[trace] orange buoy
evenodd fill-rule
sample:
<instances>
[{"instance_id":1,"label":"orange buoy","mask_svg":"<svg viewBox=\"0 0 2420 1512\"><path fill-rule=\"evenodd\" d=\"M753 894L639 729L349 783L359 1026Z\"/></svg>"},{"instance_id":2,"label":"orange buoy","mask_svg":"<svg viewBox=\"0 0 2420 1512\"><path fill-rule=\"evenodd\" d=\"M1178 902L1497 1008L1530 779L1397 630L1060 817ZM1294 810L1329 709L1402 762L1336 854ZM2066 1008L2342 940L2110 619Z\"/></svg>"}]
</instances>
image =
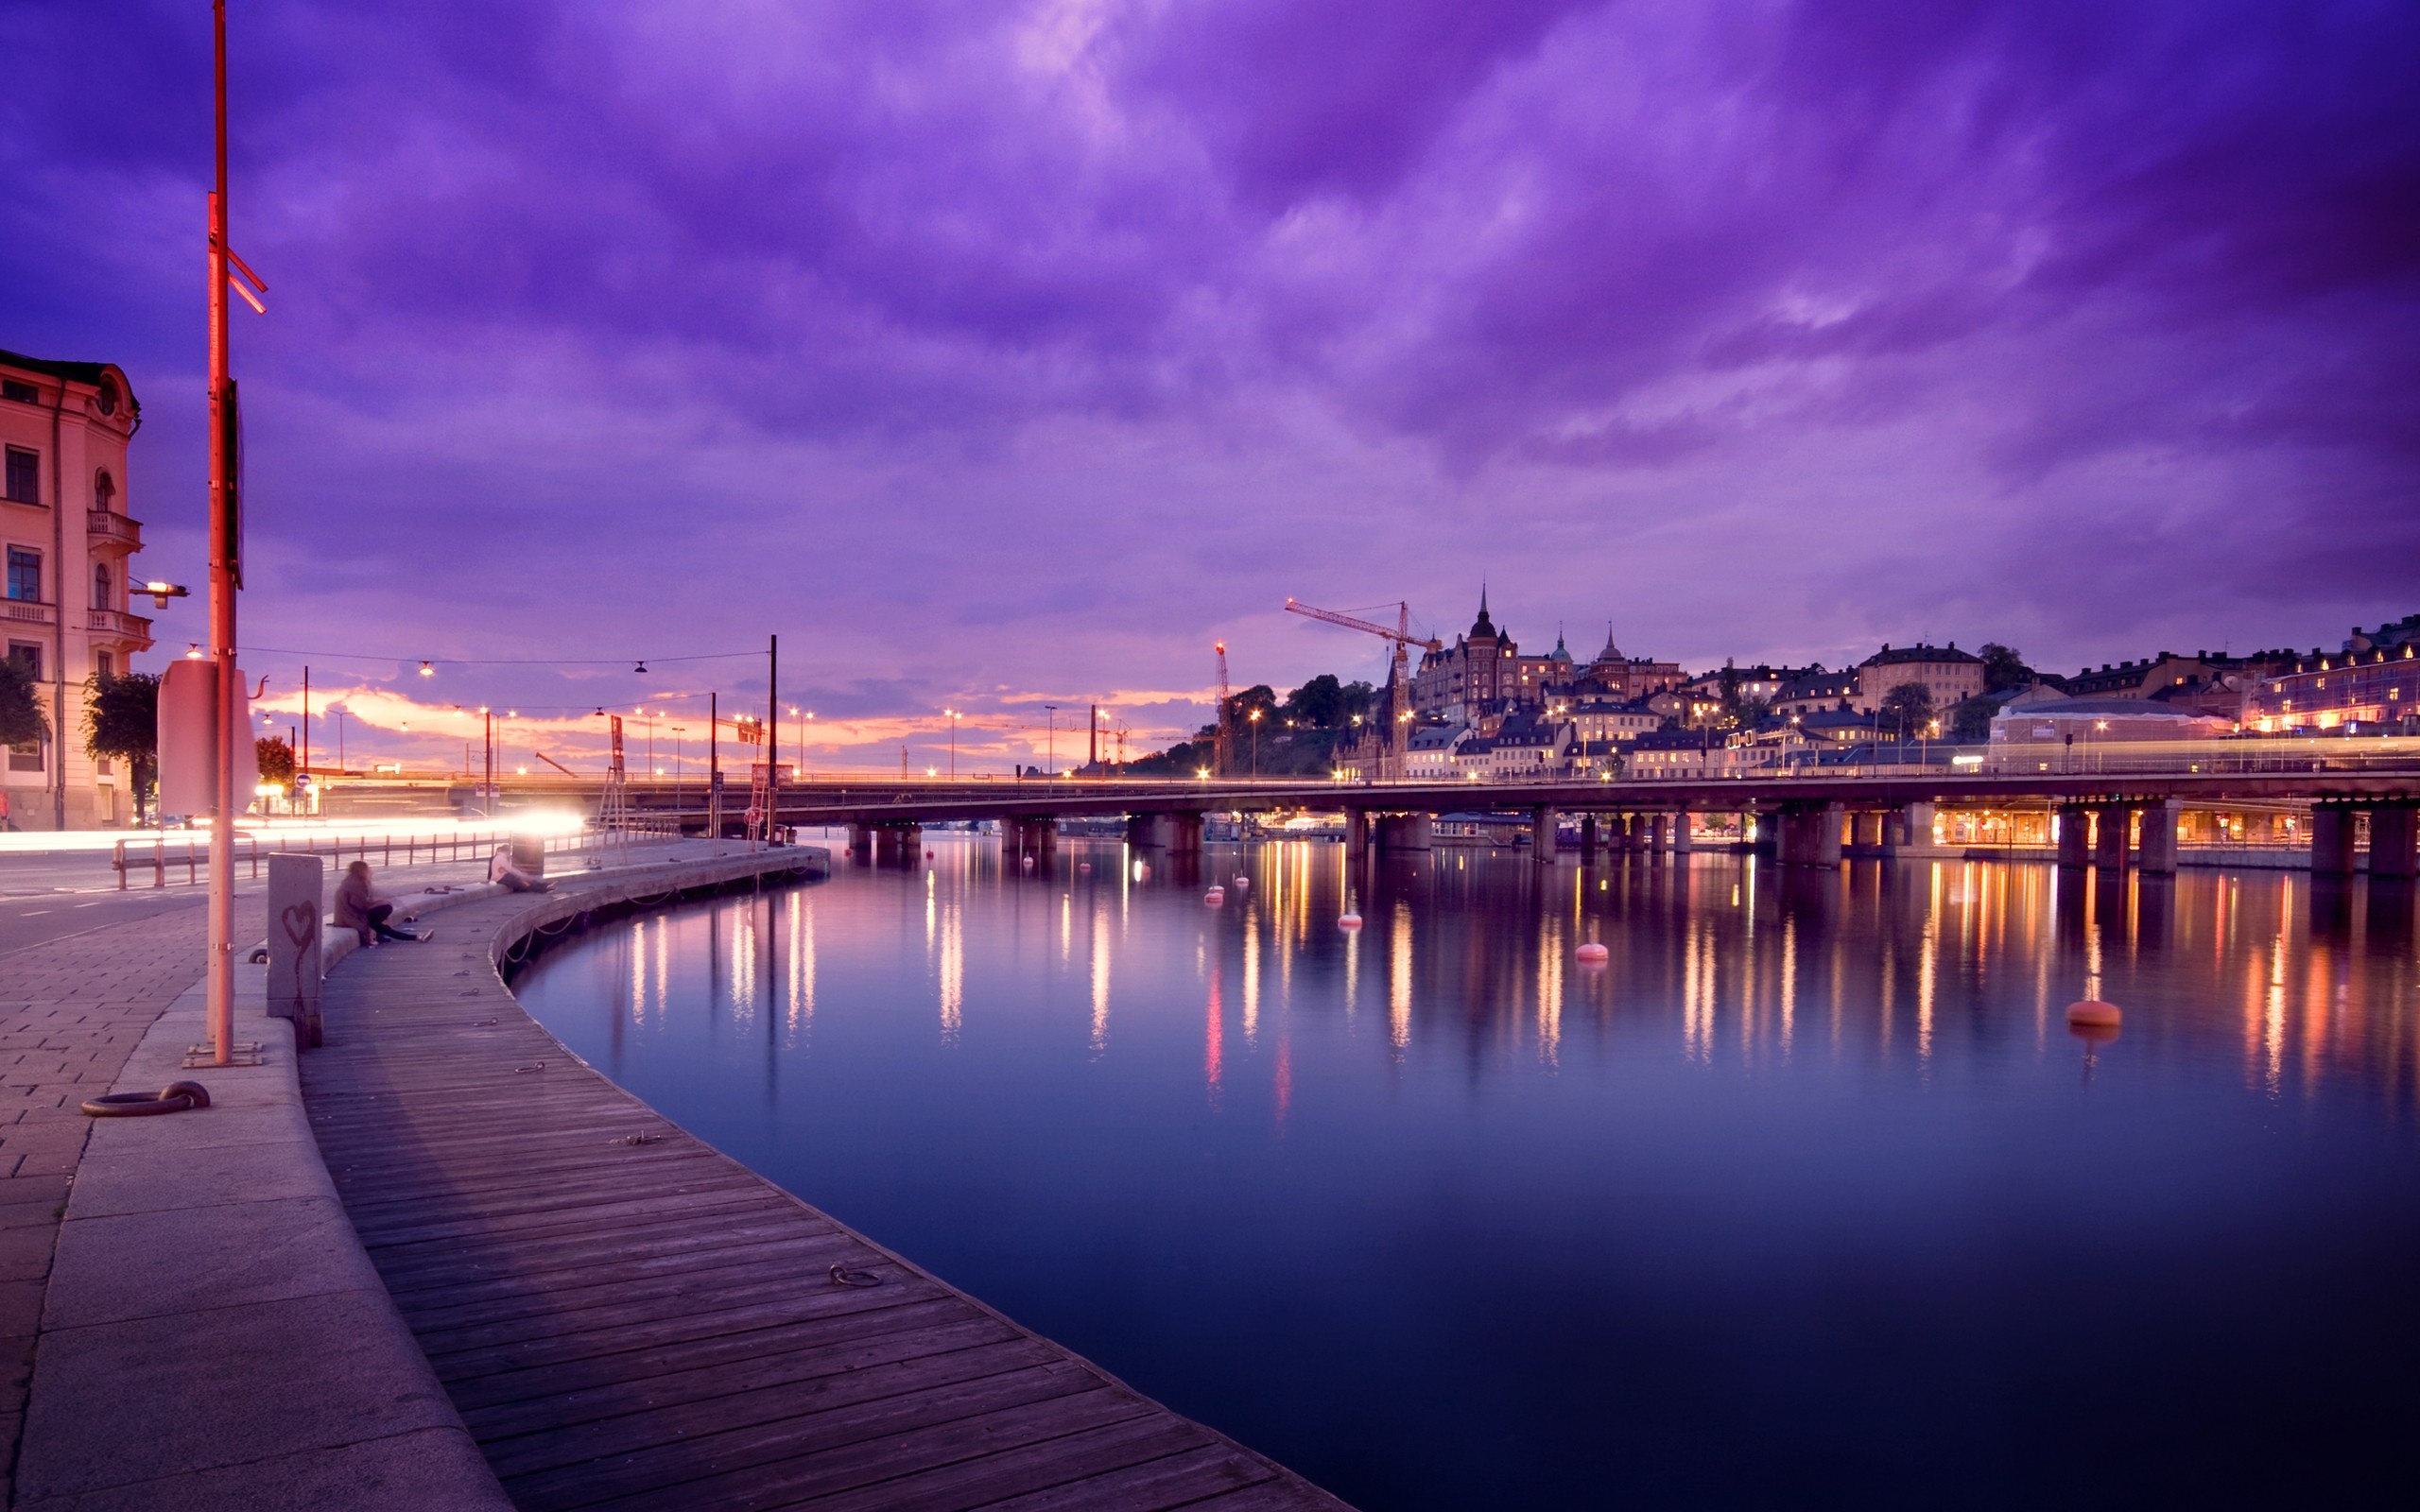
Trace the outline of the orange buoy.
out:
<instances>
[{"instance_id":1,"label":"orange buoy","mask_svg":"<svg viewBox=\"0 0 2420 1512\"><path fill-rule=\"evenodd\" d=\"M2121 1011L2117 1005L2102 1000L2087 999L2070 1004L2066 1010L2066 1019L2070 1025L2093 1027L2118 1027L2121 1021Z\"/></svg>"},{"instance_id":2,"label":"orange buoy","mask_svg":"<svg viewBox=\"0 0 2420 1512\"><path fill-rule=\"evenodd\" d=\"M1338 920L1339 927L1348 931L1361 929L1363 922L1361 916L1357 913L1348 912L1340 915Z\"/></svg>"},{"instance_id":3,"label":"orange buoy","mask_svg":"<svg viewBox=\"0 0 2420 1512\"><path fill-rule=\"evenodd\" d=\"M1579 945L1576 954L1577 959L1583 964L1605 964L1609 959L1609 950L1605 945L1592 941Z\"/></svg>"}]
</instances>

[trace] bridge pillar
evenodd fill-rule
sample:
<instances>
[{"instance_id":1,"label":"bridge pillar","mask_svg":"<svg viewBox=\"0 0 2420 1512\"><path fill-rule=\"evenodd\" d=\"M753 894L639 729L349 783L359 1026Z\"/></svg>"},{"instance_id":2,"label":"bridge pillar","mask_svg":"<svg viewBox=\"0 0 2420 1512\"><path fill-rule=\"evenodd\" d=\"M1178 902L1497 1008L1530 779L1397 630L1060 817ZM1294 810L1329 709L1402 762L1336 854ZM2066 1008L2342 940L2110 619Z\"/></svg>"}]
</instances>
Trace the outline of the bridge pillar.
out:
<instances>
[{"instance_id":1,"label":"bridge pillar","mask_svg":"<svg viewBox=\"0 0 2420 1512\"><path fill-rule=\"evenodd\" d=\"M1691 816L1686 810L1675 812L1671 816L1672 832L1671 850L1675 856L1685 855L1692 851L1694 847Z\"/></svg>"},{"instance_id":2,"label":"bridge pillar","mask_svg":"<svg viewBox=\"0 0 2420 1512\"><path fill-rule=\"evenodd\" d=\"M1530 817L1532 862L1543 865L1552 865L1557 859L1557 833L1560 815L1553 805L1541 804L1532 806Z\"/></svg>"},{"instance_id":3,"label":"bridge pillar","mask_svg":"<svg viewBox=\"0 0 2420 1512\"><path fill-rule=\"evenodd\" d=\"M873 840L874 860L913 860L921 852L921 828L914 821L894 821L873 826Z\"/></svg>"},{"instance_id":4,"label":"bridge pillar","mask_svg":"<svg viewBox=\"0 0 2420 1512\"><path fill-rule=\"evenodd\" d=\"M1649 816L1648 850L1651 858L1661 859L1668 855L1674 849L1673 839L1675 817L1668 813Z\"/></svg>"},{"instance_id":5,"label":"bridge pillar","mask_svg":"<svg viewBox=\"0 0 2420 1512\"><path fill-rule=\"evenodd\" d=\"M1379 850L1390 852L1426 852L1432 849L1432 816L1426 814L1387 815L1378 819L1376 835Z\"/></svg>"},{"instance_id":6,"label":"bridge pillar","mask_svg":"<svg viewBox=\"0 0 2420 1512\"><path fill-rule=\"evenodd\" d=\"M2060 804L2057 809L2057 863L2060 867L2080 868L2089 865L2089 812L2083 804Z\"/></svg>"},{"instance_id":7,"label":"bridge pillar","mask_svg":"<svg viewBox=\"0 0 2420 1512\"><path fill-rule=\"evenodd\" d=\"M1645 854L1651 850L1652 832L1651 816L1645 814L1632 814L1625 816L1623 849L1629 854Z\"/></svg>"},{"instance_id":8,"label":"bridge pillar","mask_svg":"<svg viewBox=\"0 0 2420 1512\"><path fill-rule=\"evenodd\" d=\"M872 862L874 848L873 825L853 822L848 825L847 853L854 863L864 864Z\"/></svg>"},{"instance_id":9,"label":"bridge pillar","mask_svg":"<svg viewBox=\"0 0 2420 1512\"><path fill-rule=\"evenodd\" d=\"M1888 834L1889 821L1897 816L1898 811L1869 810L1853 813L1851 819L1854 844L1861 848L1871 847L1878 850L1889 843Z\"/></svg>"},{"instance_id":10,"label":"bridge pillar","mask_svg":"<svg viewBox=\"0 0 2420 1512\"><path fill-rule=\"evenodd\" d=\"M2401 803L2381 805L2370 808L2370 873L2373 878L2411 878L2420 872L2420 805Z\"/></svg>"},{"instance_id":11,"label":"bridge pillar","mask_svg":"<svg viewBox=\"0 0 2420 1512\"><path fill-rule=\"evenodd\" d=\"M2314 805L2311 816L2311 869L2315 876L2348 877L2355 871L2357 828L2355 811L2348 807L2333 804Z\"/></svg>"},{"instance_id":12,"label":"bridge pillar","mask_svg":"<svg viewBox=\"0 0 2420 1512\"><path fill-rule=\"evenodd\" d=\"M2141 819L2138 868L2145 873L2173 874L2177 868L2178 834L2182 807L2181 799L2169 799L2145 804L2140 810Z\"/></svg>"},{"instance_id":13,"label":"bridge pillar","mask_svg":"<svg viewBox=\"0 0 2420 1512\"><path fill-rule=\"evenodd\" d=\"M1778 838L1777 859L1784 865L1836 867L1841 859L1841 836L1845 819L1845 807L1838 802L1788 804L1777 814Z\"/></svg>"},{"instance_id":14,"label":"bridge pillar","mask_svg":"<svg viewBox=\"0 0 2420 1512\"><path fill-rule=\"evenodd\" d=\"M1580 840L1582 864L1593 863L1598 856L1599 816L1594 813L1582 816Z\"/></svg>"},{"instance_id":15,"label":"bridge pillar","mask_svg":"<svg viewBox=\"0 0 2420 1512\"><path fill-rule=\"evenodd\" d=\"M998 820L1003 856L1031 855L1040 858L1055 851L1056 836L1055 824L1048 816L1005 816Z\"/></svg>"},{"instance_id":16,"label":"bridge pillar","mask_svg":"<svg viewBox=\"0 0 2420 1512\"><path fill-rule=\"evenodd\" d=\"M1345 838L1346 853L1349 858L1358 859L1367 853L1370 836L1370 816L1366 810L1357 808L1345 810Z\"/></svg>"},{"instance_id":17,"label":"bridge pillar","mask_svg":"<svg viewBox=\"0 0 2420 1512\"><path fill-rule=\"evenodd\" d=\"M2122 803L2106 803L2094 806L2093 865L2100 868L2122 872L2132 861L2131 848L2132 808Z\"/></svg>"}]
</instances>

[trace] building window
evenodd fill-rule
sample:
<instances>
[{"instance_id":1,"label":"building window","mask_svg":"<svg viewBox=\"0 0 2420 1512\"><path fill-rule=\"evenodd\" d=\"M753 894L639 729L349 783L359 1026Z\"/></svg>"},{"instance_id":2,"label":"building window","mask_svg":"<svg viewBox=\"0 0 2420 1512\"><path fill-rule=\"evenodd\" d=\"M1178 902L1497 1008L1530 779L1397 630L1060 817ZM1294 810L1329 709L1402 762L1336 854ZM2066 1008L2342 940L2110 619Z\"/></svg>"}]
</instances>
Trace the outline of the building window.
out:
<instances>
[{"instance_id":1,"label":"building window","mask_svg":"<svg viewBox=\"0 0 2420 1512\"><path fill-rule=\"evenodd\" d=\"M41 772L45 769L44 742L33 741L9 747L8 769L12 772ZM43 649L39 644L11 642L8 648L9 658L18 663L31 680L40 682L43 671Z\"/></svg>"},{"instance_id":2,"label":"building window","mask_svg":"<svg viewBox=\"0 0 2420 1512\"><path fill-rule=\"evenodd\" d=\"M7 552L7 596L15 601L41 602L41 557L38 552L11 545Z\"/></svg>"},{"instance_id":3,"label":"building window","mask_svg":"<svg viewBox=\"0 0 2420 1512\"><path fill-rule=\"evenodd\" d=\"M39 390L34 385L18 380L0 380L0 398L11 402L34 404L41 403Z\"/></svg>"},{"instance_id":4,"label":"building window","mask_svg":"<svg viewBox=\"0 0 2420 1512\"><path fill-rule=\"evenodd\" d=\"M94 568L92 609L97 610L111 610L114 608L112 597L113 579L111 569L106 562L95 562Z\"/></svg>"},{"instance_id":5,"label":"building window","mask_svg":"<svg viewBox=\"0 0 2420 1512\"><path fill-rule=\"evenodd\" d=\"M96 471L94 491L95 507L107 512L112 508L116 490L113 479L106 469Z\"/></svg>"},{"instance_id":6,"label":"building window","mask_svg":"<svg viewBox=\"0 0 2420 1512\"><path fill-rule=\"evenodd\" d=\"M17 447L6 447L5 469L5 496L9 502L40 505L40 459L38 452Z\"/></svg>"},{"instance_id":7,"label":"building window","mask_svg":"<svg viewBox=\"0 0 2420 1512\"><path fill-rule=\"evenodd\" d=\"M113 652L103 650L95 653L95 668L99 680L106 681L112 679L117 675Z\"/></svg>"}]
</instances>

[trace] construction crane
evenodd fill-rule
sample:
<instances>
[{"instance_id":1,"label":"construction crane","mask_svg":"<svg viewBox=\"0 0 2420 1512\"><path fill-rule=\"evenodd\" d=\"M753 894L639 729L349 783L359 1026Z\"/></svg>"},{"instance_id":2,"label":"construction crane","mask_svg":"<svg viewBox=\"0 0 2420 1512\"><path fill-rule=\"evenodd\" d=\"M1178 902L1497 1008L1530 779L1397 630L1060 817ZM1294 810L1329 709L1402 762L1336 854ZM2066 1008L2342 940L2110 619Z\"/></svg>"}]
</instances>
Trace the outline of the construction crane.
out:
<instances>
[{"instance_id":1,"label":"construction crane","mask_svg":"<svg viewBox=\"0 0 2420 1512\"><path fill-rule=\"evenodd\" d=\"M1223 641L1216 643L1217 699L1215 707L1215 754L1216 775L1222 779L1228 775L1230 736L1228 712L1231 696L1225 644Z\"/></svg>"},{"instance_id":2,"label":"construction crane","mask_svg":"<svg viewBox=\"0 0 2420 1512\"><path fill-rule=\"evenodd\" d=\"M1387 736L1381 746L1380 779L1404 776L1410 718L1409 648L1414 645L1431 653L1442 650L1443 643L1439 639L1415 637L1409 632L1408 602L1398 602L1398 625L1394 627L1339 612L1306 606L1289 596L1285 607L1288 611L1377 636L1393 644L1386 709Z\"/></svg>"}]
</instances>

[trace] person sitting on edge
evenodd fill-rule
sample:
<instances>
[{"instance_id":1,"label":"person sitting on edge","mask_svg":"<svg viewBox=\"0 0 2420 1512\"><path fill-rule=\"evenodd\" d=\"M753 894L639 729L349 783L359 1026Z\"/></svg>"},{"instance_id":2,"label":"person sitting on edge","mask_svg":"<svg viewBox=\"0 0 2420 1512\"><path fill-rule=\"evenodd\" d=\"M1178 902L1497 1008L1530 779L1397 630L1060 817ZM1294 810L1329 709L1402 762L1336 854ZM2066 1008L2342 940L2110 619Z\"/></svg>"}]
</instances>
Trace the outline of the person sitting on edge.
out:
<instances>
[{"instance_id":1,"label":"person sitting on edge","mask_svg":"<svg viewBox=\"0 0 2420 1512\"><path fill-rule=\"evenodd\" d=\"M497 846L492 862L490 881L513 892L545 892L551 890L552 884L550 880L533 876L522 870L513 863L510 844Z\"/></svg>"},{"instance_id":2,"label":"person sitting on edge","mask_svg":"<svg viewBox=\"0 0 2420 1512\"><path fill-rule=\"evenodd\" d=\"M388 921L394 912L395 904L375 893L371 881L371 869L366 861L356 860L350 864L335 893L334 920L337 927L354 930L364 946L374 946L381 939L419 942L428 937L425 934L407 933L391 927Z\"/></svg>"}]
</instances>

